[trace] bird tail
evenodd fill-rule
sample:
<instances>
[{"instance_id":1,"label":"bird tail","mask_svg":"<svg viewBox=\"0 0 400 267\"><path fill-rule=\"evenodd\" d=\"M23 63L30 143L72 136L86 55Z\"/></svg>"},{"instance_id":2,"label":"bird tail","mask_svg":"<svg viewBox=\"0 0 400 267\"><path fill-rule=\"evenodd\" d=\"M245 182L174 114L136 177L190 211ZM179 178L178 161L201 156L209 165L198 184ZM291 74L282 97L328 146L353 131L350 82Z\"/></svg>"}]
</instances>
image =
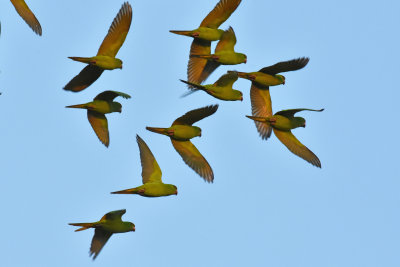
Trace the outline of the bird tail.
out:
<instances>
[{"instance_id":1,"label":"bird tail","mask_svg":"<svg viewBox=\"0 0 400 267\"><path fill-rule=\"evenodd\" d=\"M247 115L245 116L255 121L262 122L266 122L266 119L263 117L249 116Z\"/></svg>"},{"instance_id":2,"label":"bird tail","mask_svg":"<svg viewBox=\"0 0 400 267\"><path fill-rule=\"evenodd\" d=\"M76 108L87 109L87 105L85 104L76 104L78 105L74 105L66 106L66 108Z\"/></svg>"},{"instance_id":3,"label":"bird tail","mask_svg":"<svg viewBox=\"0 0 400 267\"><path fill-rule=\"evenodd\" d=\"M69 223L69 225L82 227L76 230L75 231L75 232L79 231L86 230L95 226L95 223Z\"/></svg>"},{"instance_id":4,"label":"bird tail","mask_svg":"<svg viewBox=\"0 0 400 267\"><path fill-rule=\"evenodd\" d=\"M126 189L124 190L112 192L110 193L113 194L136 194L136 191L133 189Z\"/></svg>"},{"instance_id":5,"label":"bird tail","mask_svg":"<svg viewBox=\"0 0 400 267\"><path fill-rule=\"evenodd\" d=\"M146 127L146 129L152 132L159 133L159 134L168 135L167 131L166 133L166 128L160 128L150 127Z\"/></svg>"},{"instance_id":6,"label":"bird tail","mask_svg":"<svg viewBox=\"0 0 400 267\"><path fill-rule=\"evenodd\" d=\"M182 31L174 30L170 30L170 32L175 34L187 36L191 36L191 31Z\"/></svg>"},{"instance_id":7,"label":"bird tail","mask_svg":"<svg viewBox=\"0 0 400 267\"><path fill-rule=\"evenodd\" d=\"M205 55L191 54L190 53L190 57L196 58L200 58L210 60L214 59L211 57L213 56L209 54Z\"/></svg>"},{"instance_id":8,"label":"bird tail","mask_svg":"<svg viewBox=\"0 0 400 267\"><path fill-rule=\"evenodd\" d=\"M248 74L244 72L237 72L238 77L247 79L248 78Z\"/></svg>"},{"instance_id":9,"label":"bird tail","mask_svg":"<svg viewBox=\"0 0 400 267\"><path fill-rule=\"evenodd\" d=\"M188 85L188 87L192 89L205 90L205 87L199 84L193 83L188 81L182 80L180 78L180 81Z\"/></svg>"},{"instance_id":10,"label":"bird tail","mask_svg":"<svg viewBox=\"0 0 400 267\"><path fill-rule=\"evenodd\" d=\"M88 57L90 58L86 57L67 57L69 58L75 61L76 61L89 64L90 62L91 64L92 58Z\"/></svg>"}]
</instances>

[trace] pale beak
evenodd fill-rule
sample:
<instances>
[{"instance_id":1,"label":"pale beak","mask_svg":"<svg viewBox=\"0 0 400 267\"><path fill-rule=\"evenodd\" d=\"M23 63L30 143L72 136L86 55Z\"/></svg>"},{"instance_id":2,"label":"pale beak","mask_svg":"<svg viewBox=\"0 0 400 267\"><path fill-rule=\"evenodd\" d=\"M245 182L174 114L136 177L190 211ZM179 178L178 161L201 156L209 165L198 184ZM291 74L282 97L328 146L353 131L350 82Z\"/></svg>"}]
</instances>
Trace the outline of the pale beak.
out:
<instances>
[{"instance_id":1,"label":"pale beak","mask_svg":"<svg viewBox=\"0 0 400 267\"><path fill-rule=\"evenodd\" d=\"M175 193L175 195L178 195L178 190L176 190Z\"/></svg>"}]
</instances>

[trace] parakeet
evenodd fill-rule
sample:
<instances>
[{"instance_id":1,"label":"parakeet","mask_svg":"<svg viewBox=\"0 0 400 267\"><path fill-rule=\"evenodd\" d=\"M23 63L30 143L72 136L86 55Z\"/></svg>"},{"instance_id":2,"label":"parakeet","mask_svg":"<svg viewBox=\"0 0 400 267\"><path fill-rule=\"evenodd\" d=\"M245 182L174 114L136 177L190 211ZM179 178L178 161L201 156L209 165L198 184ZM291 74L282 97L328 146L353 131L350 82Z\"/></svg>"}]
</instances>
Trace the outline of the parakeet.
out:
<instances>
[{"instance_id":1,"label":"parakeet","mask_svg":"<svg viewBox=\"0 0 400 267\"><path fill-rule=\"evenodd\" d=\"M220 40L216 46L214 54L192 53L190 55L191 58L198 58L202 59L207 60L207 64L205 66L202 70L201 77L204 78L196 82L194 82L199 84L205 80L215 69L221 65L235 65L247 62L247 56L242 53L238 53L234 51L234 47L236 43L236 37L233 28L229 27L222 35ZM192 66L188 65L188 69ZM189 78L189 82L192 82Z\"/></svg>"},{"instance_id":2,"label":"parakeet","mask_svg":"<svg viewBox=\"0 0 400 267\"><path fill-rule=\"evenodd\" d=\"M268 117L273 115L271 99L269 90L269 86L273 86L283 84L285 84L285 78L283 75L279 75L278 73L298 70L306 66L310 59L305 57L282 62L263 68L257 72L252 72L248 73L242 72L238 72L239 77L252 81L250 92L251 103L252 107L252 115L259 117ZM255 120L256 127L262 139L267 139L271 136L272 129L269 124L261 123Z\"/></svg>"},{"instance_id":3,"label":"parakeet","mask_svg":"<svg viewBox=\"0 0 400 267\"><path fill-rule=\"evenodd\" d=\"M10 0L17 12L24 20L34 32L40 36L42 35L42 30L41 26L39 22L24 0Z\"/></svg>"},{"instance_id":4,"label":"parakeet","mask_svg":"<svg viewBox=\"0 0 400 267\"><path fill-rule=\"evenodd\" d=\"M121 113L122 109L122 104L113 101L116 97L121 96L124 98L128 99L131 97L127 94L115 91L104 91L96 96L93 101L88 103L68 106L65 107L70 108L76 108L87 109L87 113L88 119L93 129L101 142L107 147L109 146L109 139L108 122L105 114L115 112Z\"/></svg>"},{"instance_id":5,"label":"parakeet","mask_svg":"<svg viewBox=\"0 0 400 267\"><path fill-rule=\"evenodd\" d=\"M142 179L143 185L133 188L120 191L112 192L112 194L138 194L142 196L149 197L157 197L173 195L173 194L177 195L178 191L176 186L171 184L164 184L161 179L162 173L160 168L154 156L145 142L137 135L136 137L140 152L141 163L142 167Z\"/></svg>"},{"instance_id":6,"label":"parakeet","mask_svg":"<svg viewBox=\"0 0 400 267\"><path fill-rule=\"evenodd\" d=\"M113 233L123 233L133 231L135 231L135 226L132 222L128 222L122 221L122 215L126 213L125 209L120 210L112 211L103 216L100 221L88 223L69 223L69 225L82 227L74 231L74 232L85 230L91 228L95 228L95 233L92 240L90 250L90 256L93 256L93 261L98 256L101 250L104 246Z\"/></svg>"},{"instance_id":7,"label":"parakeet","mask_svg":"<svg viewBox=\"0 0 400 267\"><path fill-rule=\"evenodd\" d=\"M110 27L107 35L101 45L96 56L92 57L68 57L71 59L88 64L84 69L67 84L64 88L66 90L77 92L85 89L98 79L104 70L112 70L118 68L122 69L122 60L115 57L125 40L131 24L132 16L132 10L131 5L127 2L125 2L114 19Z\"/></svg>"},{"instance_id":8,"label":"parakeet","mask_svg":"<svg viewBox=\"0 0 400 267\"><path fill-rule=\"evenodd\" d=\"M202 85L182 80L179 80L187 84L191 87L188 87L190 91L183 96L186 96L196 91L200 90L204 91L208 94L218 99L228 101L243 100L243 95L241 91L236 90L232 88L233 84L237 81L238 77L237 72L232 72L225 74L218 79L214 84Z\"/></svg>"},{"instance_id":9,"label":"parakeet","mask_svg":"<svg viewBox=\"0 0 400 267\"><path fill-rule=\"evenodd\" d=\"M304 110L320 112L325 109L315 110L302 108L304 109L293 109L283 110L276 113L272 116L262 117L250 116L246 116L249 118L260 123L265 124L272 127L274 132L277 137L291 152L307 161L313 165L317 167L321 168L321 163L317 156L305 146L292 134L291 130L300 127L305 127L306 123L305 119L301 117L293 117L296 113Z\"/></svg>"},{"instance_id":10,"label":"parakeet","mask_svg":"<svg viewBox=\"0 0 400 267\"><path fill-rule=\"evenodd\" d=\"M202 177L206 182L213 182L214 178L213 172L208 162L191 142L190 139L197 136L201 137L201 128L191 125L194 123L215 113L218 108L218 105L212 105L190 111L173 122L171 127L167 128L162 128L146 127L147 130L157 133L169 136L175 149L180 155L186 164Z\"/></svg>"},{"instance_id":11,"label":"parakeet","mask_svg":"<svg viewBox=\"0 0 400 267\"><path fill-rule=\"evenodd\" d=\"M171 30L170 32L177 34L194 37L189 54L194 54L207 55L211 54L211 41L215 41L220 40L224 31L218 28L221 24L225 22L241 3L241 0L220 0L214 8L203 20L197 29L190 31L177 31ZM201 84L210 74L206 71L210 68L206 66L210 63L206 59L190 57L188 63L187 78L189 82Z\"/></svg>"}]
</instances>

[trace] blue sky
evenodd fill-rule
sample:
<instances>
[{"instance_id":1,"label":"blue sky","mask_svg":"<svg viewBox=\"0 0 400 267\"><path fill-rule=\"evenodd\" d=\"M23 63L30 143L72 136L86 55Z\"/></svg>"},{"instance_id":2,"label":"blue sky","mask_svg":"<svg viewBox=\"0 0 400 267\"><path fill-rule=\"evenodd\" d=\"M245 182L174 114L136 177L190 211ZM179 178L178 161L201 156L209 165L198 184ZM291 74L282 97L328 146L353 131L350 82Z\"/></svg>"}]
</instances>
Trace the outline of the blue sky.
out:
<instances>
[{"instance_id":1,"label":"blue sky","mask_svg":"<svg viewBox=\"0 0 400 267\"><path fill-rule=\"evenodd\" d=\"M127 208L123 219L136 223L136 232L113 235L93 264L100 266L236 266L312 267L399 266L400 233L398 149L398 100L400 96L397 79L400 69L398 26L400 22L398 1L306 1L285 0L281 1L245 0L222 28L234 27L238 40L236 50L248 55L247 65L221 66L207 81L212 82L228 70L254 71L277 62L304 56L311 57L305 69L285 74L287 84L270 88L274 111L291 108L325 108L324 113L304 112L298 114L307 119L307 127L294 130L294 134L321 159L322 169L316 168L289 152L274 135L268 142L260 140L253 124L245 115L250 115L249 81L239 80L234 87L244 93L244 102L223 102L201 92L182 98L187 88L178 79L186 79L186 67L191 39L171 34L169 30L195 29L218 0L130 1L134 12L131 29L118 55L124 62L123 70L106 71L93 85L80 93L65 92L62 87L83 68L83 64L69 60L68 56L94 56L123 1L76 0L62 1L29 0L28 4L41 22L44 36L37 37L18 15L9 1L1 1L0 8L2 31L0 39L0 156L1 250L3 266L85 266L92 263L88 253L93 231L75 232L68 222L96 221L108 211ZM191 140L211 163L215 176L214 184L208 184L187 167L166 137L146 131L145 126L169 126L173 120L190 110L216 103L221 105L215 114L197 123L202 129L202 137ZM135 139L137 133L143 138L154 154L163 172L163 181L178 186L179 196L153 199L136 196L112 195L108 192L134 187L142 182L139 152ZM131 100L117 99L123 106L122 113L109 114L110 148L106 148L98 141L87 120L85 111L65 109L66 105L88 102L104 90L122 91L131 95Z\"/></svg>"}]
</instances>

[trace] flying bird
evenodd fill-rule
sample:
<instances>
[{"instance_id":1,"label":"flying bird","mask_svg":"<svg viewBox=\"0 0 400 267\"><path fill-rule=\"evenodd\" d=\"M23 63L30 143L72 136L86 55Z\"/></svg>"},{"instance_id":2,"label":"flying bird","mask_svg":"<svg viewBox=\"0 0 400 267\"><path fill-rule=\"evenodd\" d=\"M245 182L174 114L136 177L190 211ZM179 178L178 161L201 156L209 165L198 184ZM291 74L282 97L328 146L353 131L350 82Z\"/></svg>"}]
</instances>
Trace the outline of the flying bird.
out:
<instances>
[{"instance_id":1,"label":"flying bird","mask_svg":"<svg viewBox=\"0 0 400 267\"><path fill-rule=\"evenodd\" d=\"M87 113L88 119L92 127L100 141L107 147L109 146L109 139L108 122L105 114L115 112L121 113L122 109L122 105L120 103L112 101L117 97L120 96L128 100L130 97L129 95L121 92L113 91L104 91L96 96L93 101L88 103L68 106L65 107L70 108L76 108L87 109Z\"/></svg>"},{"instance_id":2,"label":"flying bird","mask_svg":"<svg viewBox=\"0 0 400 267\"><path fill-rule=\"evenodd\" d=\"M213 172L208 162L191 142L190 139L191 139L197 136L201 137L201 129L196 126L192 126L192 124L215 113L218 109L218 105L212 105L190 111L175 120L170 128L162 128L146 127L147 130L157 133L165 135L170 137L172 144L177 152L178 152L186 164L190 167L206 181L209 182L213 182L214 178Z\"/></svg>"},{"instance_id":3,"label":"flying bird","mask_svg":"<svg viewBox=\"0 0 400 267\"><path fill-rule=\"evenodd\" d=\"M182 82L188 84L189 92L182 96L186 96L192 93L200 90L205 92L210 95L218 99L228 101L243 100L243 95L241 91L236 90L232 88L233 84L237 81L238 77L237 72L232 72L225 74L218 79L214 84L202 85L194 83L188 81L180 80Z\"/></svg>"},{"instance_id":4,"label":"flying bird","mask_svg":"<svg viewBox=\"0 0 400 267\"><path fill-rule=\"evenodd\" d=\"M291 152L307 161L313 165L317 167L321 168L321 164L320 161L316 155L299 141L292 133L291 130L300 127L305 127L306 123L305 119L301 117L293 117L296 113L304 110L320 112L324 110L324 109L317 110L300 108L302 109L293 109L283 110L276 113L272 116L265 117L247 116L249 118L260 123L265 124L272 127L274 132L277 137Z\"/></svg>"},{"instance_id":5,"label":"flying bird","mask_svg":"<svg viewBox=\"0 0 400 267\"><path fill-rule=\"evenodd\" d=\"M78 92L83 90L89 86L98 79L104 70L122 69L123 64L121 60L115 57L125 40L131 24L132 16L132 10L131 5L127 2L125 2L114 19L109 29L108 33L104 39L95 57L69 57L70 59L88 64L85 68L66 85L63 89L75 92Z\"/></svg>"},{"instance_id":6,"label":"flying bird","mask_svg":"<svg viewBox=\"0 0 400 267\"><path fill-rule=\"evenodd\" d=\"M194 39L191 45L190 54L200 54L202 55L211 54L211 41L215 41L220 40L224 30L217 28L227 20L240 4L242 0L220 0L214 8L203 20L198 28L190 31L179 31L171 30L172 33L193 37ZM187 76L188 81L200 84L210 75L205 70L210 68L206 66L210 64L207 60L201 58L191 57L189 58Z\"/></svg>"},{"instance_id":7,"label":"flying bird","mask_svg":"<svg viewBox=\"0 0 400 267\"><path fill-rule=\"evenodd\" d=\"M162 172L154 156L145 142L137 135L136 137L140 152L141 163L142 167L142 179L143 185L133 188L120 191L112 192L112 194L138 194L142 196L149 197L157 197L173 195L173 194L177 195L177 186L170 184L164 184L161 179L162 175Z\"/></svg>"},{"instance_id":8,"label":"flying bird","mask_svg":"<svg viewBox=\"0 0 400 267\"><path fill-rule=\"evenodd\" d=\"M220 40L216 46L214 54L206 53L191 53L190 56L192 58L197 58L202 59L208 61L204 68L201 65L195 66L188 65L188 68L196 68L192 71L201 72L200 79L194 82L200 84L217 68L221 65L235 65L247 62L247 56L242 53L238 53L234 51L234 47L237 41L233 28L229 27L222 35ZM188 82L193 82L190 78ZM202 69L195 69L199 67Z\"/></svg>"},{"instance_id":9,"label":"flying bird","mask_svg":"<svg viewBox=\"0 0 400 267\"><path fill-rule=\"evenodd\" d=\"M93 261L97 257L104 246L113 233L123 233L133 231L135 231L135 226L132 222L128 222L122 221L122 215L126 213L125 209L120 210L112 211L103 216L100 221L88 223L69 223L69 225L82 227L74 231L74 232L85 230L91 228L95 228L95 233L92 240L90 250L90 257L94 256L93 257Z\"/></svg>"},{"instance_id":10,"label":"flying bird","mask_svg":"<svg viewBox=\"0 0 400 267\"><path fill-rule=\"evenodd\" d=\"M40 36L42 35L42 30L41 26L39 22L24 0L10 0L17 12L24 20L34 32Z\"/></svg>"},{"instance_id":11,"label":"flying bird","mask_svg":"<svg viewBox=\"0 0 400 267\"><path fill-rule=\"evenodd\" d=\"M301 69L306 66L309 61L309 58L303 57L300 58L277 63L271 66L265 67L256 72L252 72L248 73L244 72L237 72L239 77L252 81L250 92L252 111L252 115L258 117L268 117L273 115L272 108L272 104L269 90L269 86L274 86L282 84L285 84L285 77L277 73L292 71ZM271 136L272 129L269 124L255 122L256 127L262 139L267 139Z\"/></svg>"}]
</instances>

